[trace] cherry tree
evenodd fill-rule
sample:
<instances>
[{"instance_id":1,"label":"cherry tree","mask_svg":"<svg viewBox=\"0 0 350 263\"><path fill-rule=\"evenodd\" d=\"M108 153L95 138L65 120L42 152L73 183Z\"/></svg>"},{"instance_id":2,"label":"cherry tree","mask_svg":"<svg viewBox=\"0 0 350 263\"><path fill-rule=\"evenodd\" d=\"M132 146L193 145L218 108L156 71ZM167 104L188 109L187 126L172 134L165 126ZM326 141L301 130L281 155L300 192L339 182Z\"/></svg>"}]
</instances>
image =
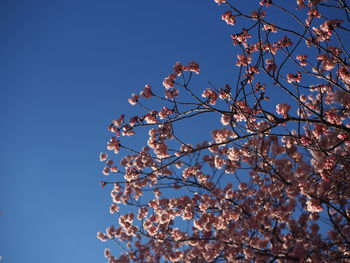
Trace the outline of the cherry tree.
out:
<instances>
[{"instance_id":1,"label":"cherry tree","mask_svg":"<svg viewBox=\"0 0 350 263\"><path fill-rule=\"evenodd\" d=\"M103 187L111 189L112 204L109 211L116 216L116 224L97 234L99 239L120 247L123 252L114 256L111 248L104 251L109 263L122 262L350 262L350 80L348 44L350 7L345 0L305 0L289 1L288 6L283 5L286 1L269 0L249 1L250 11L240 9L239 1L214 0L223 10L222 19L232 30L232 44L236 55L237 76L221 88L211 84L200 92L191 86L201 69L195 61L186 64L176 63L169 75L164 78L162 89L153 89L149 84L138 94L132 94L128 103L140 108L138 116L120 116L108 128L113 135L107 144L109 152L100 154L100 160L104 163L103 174L107 176L101 183ZM192 133L189 127L184 133L184 123L195 122L197 118L217 120L203 135L193 136L193 142L188 142L185 133ZM144 146L130 148L123 136L138 136L144 138ZM197 142L195 138L208 138ZM282 16L287 22L278 21Z\"/></svg>"}]
</instances>

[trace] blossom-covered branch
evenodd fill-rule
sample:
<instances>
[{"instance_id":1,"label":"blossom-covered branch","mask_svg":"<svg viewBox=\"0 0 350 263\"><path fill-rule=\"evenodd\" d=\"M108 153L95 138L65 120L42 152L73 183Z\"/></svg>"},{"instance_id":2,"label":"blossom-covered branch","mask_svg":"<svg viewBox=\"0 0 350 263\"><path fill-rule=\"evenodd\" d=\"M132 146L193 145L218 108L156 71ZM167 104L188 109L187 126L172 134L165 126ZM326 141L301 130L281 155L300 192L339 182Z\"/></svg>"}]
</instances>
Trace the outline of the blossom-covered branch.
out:
<instances>
[{"instance_id":1,"label":"blossom-covered branch","mask_svg":"<svg viewBox=\"0 0 350 263\"><path fill-rule=\"evenodd\" d=\"M237 76L222 87L217 87L211 83L200 91L193 83L200 72L199 64L193 61L187 64L176 63L169 75L164 78L162 91L147 84L141 92L130 95L129 104L141 108L138 116L120 116L107 128L113 135L106 147L113 153L101 153L100 160L104 163L103 174L109 177L101 182L103 187L111 187L112 204L109 211L118 217L118 226L108 226L105 232L98 232L98 238L103 241L113 240L123 247L123 253L115 256L109 248L104 253L109 262L238 262L350 262L350 77L349 52L346 44L350 30L349 7L344 0L297 0L294 4L270 0L250 1L251 12L240 10L239 1L214 0L223 10L221 18L233 31L231 38L236 58ZM133 136L145 141L140 148L132 148L123 137ZM191 125L203 125L202 134L192 134L192 141L188 142ZM286 22L275 18L286 17Z\"/></svg>"}]
</instances>

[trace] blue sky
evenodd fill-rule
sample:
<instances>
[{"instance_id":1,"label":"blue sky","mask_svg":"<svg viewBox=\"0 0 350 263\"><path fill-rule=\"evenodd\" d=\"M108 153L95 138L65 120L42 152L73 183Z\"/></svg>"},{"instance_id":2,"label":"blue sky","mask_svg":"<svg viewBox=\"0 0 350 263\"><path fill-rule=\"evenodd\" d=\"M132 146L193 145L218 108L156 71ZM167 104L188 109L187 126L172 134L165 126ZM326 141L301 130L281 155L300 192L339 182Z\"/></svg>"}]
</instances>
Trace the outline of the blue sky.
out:
<instances>
[{"instance_id":1,"label":"blue sky","mask_svg":"<svg viewBox=\"0 0 350 263\"><path fill-rule=\"evenodd\" d=\"M99 182L103 177L98 159L100 152L104 150L110 135L105 127L122 113L133 111L127 101L131 93L140 91L147 82L162 90L161 83L176 61L187 62L195 60L200 63L202 71L200 79L205 86L208 80L222 86L231 78L235 55L232 51L229 27L221 20L220 15L224 10L211 1L183 0L172 1L156 0L143 1L41 0L1 0L0 5L0 114L1 118L0 181L0 254L4 263L33 262L37 263L86 262L104 262L103 250L107 245L96 240L96 233L115 221L108 211L110 202L109 189L101 189Z\"/></svg>"}]
</instances>

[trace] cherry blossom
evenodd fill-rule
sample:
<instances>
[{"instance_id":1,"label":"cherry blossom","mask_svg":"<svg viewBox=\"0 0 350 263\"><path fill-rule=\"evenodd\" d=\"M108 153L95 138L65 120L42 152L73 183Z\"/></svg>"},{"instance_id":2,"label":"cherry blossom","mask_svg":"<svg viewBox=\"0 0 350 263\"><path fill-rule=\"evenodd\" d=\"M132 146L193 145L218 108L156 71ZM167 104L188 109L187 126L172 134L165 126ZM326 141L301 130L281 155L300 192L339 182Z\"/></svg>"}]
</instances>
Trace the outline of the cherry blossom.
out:
<instances>
[{"instance_id":1,"label":"cherry blossom","mask_svg":"<svg viewBox=\"0 0 350 263\"><path fill-rule=\"evenodd\" d=\"M107 144L108 153L101 153L99 157L103 164L102 173L109 176L100 183L102 188L110 190L111 200L108 211L116 224L103 227L105 231L97 233L97 238L111 245L116 244L123 249L116 256L113 249L105 249L104 254L109 263L126 262L349 262L350 244L350 174L348 170L350 163L350 59L346 44L349 31L349 9L344 1L296 0L292 8L277 1L262 0L249 3L250 10L244 10L237 1L213 0L224 9L222 19L230 26L233 52L238 60L232 62L233 77L219 86L210 81L207 87L197 86L192 81L201 72L199 64L194 61L187 63L176 62L163 81L164 88L158 89L147 85L129 98L129 103L137 108L137 115L128 117L121 115L108 126L108 131L113 134ZM276 16L284 18L276 22ZM201 127L193 133L195 126ZM137 137L137 144L132 140Z\"/></svg>"},{"instance_id":2,"label":"cherry blossom","mask_svg":"<svg viewBox=\"0 0 350 263\"><path fill-rule=\"evenodd\" d=\"M138 103L139 96L136 94L132 94L131 98L128 100L131 105L136 105L137 101Z\"/></svg>"},{"instance_id":3,"label":"cherry blossom","mask_svg":"<svg viewBox=\"0 0 350 263\"><path fill-rule=\"evenodd\" d=\"M207 98L208 96L209 100L209 103L213 105L215 105L217 100L218 96L216 92L208 88L209 89L207 89L203 92L202 97Z\"/></svg>"},{"instance_id":4,"label":"cherry blossom","mask_svg":"<svg viewBox=\"0 0 350 263\"><path fill-rule=\"evenodd\" d=\"M108 156L106 153L100 153L100 161L103 162L107 160Z\"/></svg>"},{"instance_id":5,"label":"cherry blossom","mask_svg":"<svg viewBox=\"0 0 350 263\"><path fill-rule=\"evenodd\" d=\"M229 25L234 25L236 21L235 20L235 16L233 16L231 11L228 11L223 14L222 15L222 20L223 20Z\"/></svg>"},{"instance_id":6,"label":"cherry blossom","mask_svg":"<svg viewBox=\"0 0 350 263\"><path fill-rule=\"evenodd\" d=\"M276 33L277 31L276 27L274 25L268 24L264 24L263 29L264 30L269 32Z\"/></svg>"},{"instance_id":7,"label":"cherry blossom","mask_svg":"<svg viewBox=\"0 0 350 263\"><path fill-rule=\"evenodd\" d=\"M291 106L288 104L277 104L276 107L276 112L279 114L283 115L284 118L287 118L289 110L290 110Z\"/></svg>"},{"instance_id":8,"label":"cherry blossom","mask_svg":"<svg viewBox=\"0 0 350 263\"><path fill-rule=\"evenodd\" d=\"M216 3L220 5L221 3L225 3L227 1L225 0L214 0L215 2Z\"/></svg>"},{"instance_id":9,"label":"cherry blossom","mask_svg":"<svg viewBox=\"0 0 350 263\"><path fill-rule=\"evenodd\" d=\"M296 74L288 73L287 76L287 81L290 83L295 82L299 82L301 81L301 77L302 77L300 72L299 72Z\"/></svg>"},{"instance_id":10,"label":"cherry blossom","mask_svg":"<svg viewBox=\"0 0 350 263\"><path fill-rule=\"evenodd\" d=\"M140 92L140 95L144 98L149 98L153 96L151 89L151 86L149 85L145 85L145 86L144 90Z\"/></svg>"},{"instance_id":11,"label":"cherry blossom","mask_svg":"<svg viewBox=\"0 0 350 263\"><path fill-rule=\"evenodd\" d=\"M306 66L307 65L307 61L306 61L308 56L306 55L299 55L295 58L301 62L298 63L302 66Z\"/></svg>"},{"instance_id":12,"label":"cherry blossom","mask_svg":"<svg viewBox=\"0 0 350 263\"><path fill-rule=\"evenodd\" d=\"M176 75L175 74L171 74L165 78L163 82L163 86L168 90L168 89L172 89L174 87L174 83L176 78Z\"/></svg>"},{"instance_id":13,"label":"cherry blossom","mask_svg":"<svg viewBox=\"0 0 350 263\"><path fill-rule=\"evenodd\" d=\"M193 61L189 63L187 67L186 65L183 69L183 70L188 71L195 72L193 73L199 74L200 72L200 68L198 63L194 61Z\"/></svg>"}]
</instances>

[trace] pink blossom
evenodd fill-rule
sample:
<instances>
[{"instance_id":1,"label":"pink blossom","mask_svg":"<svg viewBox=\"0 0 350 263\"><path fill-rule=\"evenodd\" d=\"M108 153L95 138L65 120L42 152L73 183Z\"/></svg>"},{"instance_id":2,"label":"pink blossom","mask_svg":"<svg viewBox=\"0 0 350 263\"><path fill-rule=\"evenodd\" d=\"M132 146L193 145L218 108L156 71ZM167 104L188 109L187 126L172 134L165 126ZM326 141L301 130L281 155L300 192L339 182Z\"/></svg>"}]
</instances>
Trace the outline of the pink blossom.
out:
<instances>
[{"instance_id":1,"label":"pink blossom","mask_svg":"<svg viewBox=\"0 0 350 263\"><path fill-rule=\"evenodd\" d=\"M251 15L254 20L257 20L265 17L266 15L266 11L262 11L258 12L259 11L255 10L253 11L252 11Z\"/></svg>"},{"instance_id":2,"label":"pink blossom","mask_svg":"<svg viewBox=\"0 0 350 263\"><path fill-rule=\"evenodd\" d=\"M279 48L291 46L293 45L292 41L287 36L283 36L285 37L277 42L277 47Z\"/></svg>"},{"instance_id":3,"label":"pink blossom","mask_svg":"<svg viewBox=\"0 0 350 263\"><path fill-rule=\"evenodd\" d=\"M152 236L153 236L157 233L157 229L158 230L156 226L153 225L147 229L148 234Z\"/></svg>"},{"instance_id":4,"label":"pink blossom","mask_svg":"<svg viewBox=\"0 0 350 263\"><path fill-rule=\"evenodd\" d=\"M102 241L107 241L108 239L106 235L101 232L98 232L97 234L97 238Z\"/></svg>"},{"instance_id":5,"label":"pink blossom","mask_svg":"<svg viewBox=\"0 0 350 263\"><path fill-rule=\"evenodd\" d=\"M100 153L100 161L103 162L107 160L108 156L106 153Z\"/></svg>"},{"instance_id":6,"label":"pink blossom","mask_svg":"<svg viewBox=\"0 0 350 263\"><path fill-rule=\"evenodd\" d=\"M140 95L145 98L149 98L153 96L153 94L151 90L151 86L149 85L145 85L145 86L144 90L140 92Z\"/></svg>"},{"instance_id":7,"label":"pink blossom","mask_svg":"<svg viewBox=\"0 0 350 263\"><path fill-rule=\"evenodd\" d=\"M156 188L153 192L154 192L155 198L159 199L161 195L161 191L160 193L159 189Z\"/></svg>"},{"instance_id":8,"label":"pink blossom","mask_svg":"<svg viewBox=\"0 0 350 263\"><path fill-rule=\"evenodd\" d=\"M313 213L314 212L319 212L323 211L323 207L319 204L321 203L315 199L311 199L306 202L307 208L308 211Z\"/></svg>"},{"instance_id":9,"label":"pink blossom","mask_svg":"<svg viewBox=\"0 0 350 263\"><path fill-rule=\"evenodd\" d=\"M216 143L221 143L226 142L231 138L235 138L236 136L236 134L231 130L224 128L225 129L221 129L213 130L212 132L212 136L214 139Z\"/></svg>"},{"instance_id":10,"label":"pink blossom","mask_svg":"<svg viewBox=\"0 0 350 263\"><path fill-rule=\"evenodd\" d=\"M270 59L266 59L265 62L267 66L266 69L269 73L271 70L274 71L277 69L277 65L275 64L274 60Z\"/></svg>"},{"instance_id":11,"label":"pink blossom","mask_svg":"<svg viewBox=\"0 0 350 263\"><path fill-rule=\"evenodd\" d=\"M131 97L132 98L128 98L130 99L128 100L131 105L136 105L137 101L138 103L139 96L137 94L133 93Z\"/></svg>"},{"instance_id":12,"label":"pink blossom","mask_svg":"<svg viewBox=\"0 0 350 263\"><path fill-rule=\"evenodd\" d=\"M211 105L215 105L217 100L218 96L216 92L208 88L202 93L202 97L207 98L207 97L209 98L209 102Z\"/></svg>"},{"instance_id":13,"label":"pink blossom","mask_svg":"<svg viewBox=\"0 0 350 263\"><path fill-rule=\"evenodd\" d=\"M343 22L343 20L338 19L334 19L332 20L328 20L319 27L324 31L329 32L333 30Z\"/></svg>"},{"instance_id":14,"label":"pink blossom","mask_svg":"<svg viewBox=\"0 0 350 263\"><path fill-rule=\"evenodd\" d=\"M174 66L173 65L173 70L175 74L179 76L184 68L184 67L180 62L176 62Z\"/></svg>"},{"instance_id":15,"label":"pink blossom","mask_svg":"<svg viewBox=\"0 0 350 263\"><path fill-rule=\"evenodd\" d=\"M311 140L308 138L304 136L302 136L301 140L300 140L302 145L305 146L307 146L311 144Z\"/></svg>"},{"instance_id":16,"label":"pink blossom","mask_svg":"<svg viewBox=\"0 0 350 263\"><path fill-rule=\"evenodd\" d=\"M109 210L111 214L113 214L119 211L119 208L117 204L113 203L113 205L112 203Z\"/></svg>"},{"instance_id":17,"label":"pink blossom","mask_svg":"<svg viewBox=\"0 0 350 263\"><path fill-rule=\"evenodd\" d=\"M240 151L236 148L230 148L227 153L228 155L228 159L232 161L239 161L241 157L241 155Z\"/></svg>"},{"instance_id":18,"label":"pink blossom","mask_svg":"<svg viewBox=\"0 0 350 263\"><path fill-rule=\"evenodd\" d=\"M177 162L176 162L175 166L178 170L179 169L183 166L184 163L180 161L179 161Z\"/></svg>"},{"instance_id":19,"label":"pink blossom","mask_svg":"<svg viewBox=\"0 0 350 263\"><path fill-rule=\"evenodd\" d=\"M117 120L113 120L113 124L118 127L121 127L123 122L124 122L124 119L125 115L120 115L120 118Z\"/></svg>"},{"instance_id":20,"label":"pink blossom","mask_svg":"<svg viewBox=\"0 0 350 263\"><path fill-rule=\"evenodd\" d=\"M165 78L163 82L163 85L167 90L173 88L174 86L175 81L176 77L176 74L171 74Z\"/></svg>"},{"instance_id":21,"label":"pink blossom","mask_svg":"<svg viewBox=\"0 0 350 263\"><path fill-rule=\"evenodd\" d=\"M189 167L183 170L182 177L186 179L190 177L197 176L202 173L200 171L199 169L201 168L198 166L192 166L190 167Z\"/></svg>"},{"instance_id":22,"label":"pink blossom","mask_svg":"<svg viewBox=\"0 0 350 263\"><path fill-rule=\"evenodd\" d=\"M244 191L248 189L248 187L247 183L243 182L239 184L239 189L242 191Z\"/></svg>"},{"instance_id":23,"label":"pink blossom","mask_svg":"<svg viewBox=\"0 0 350 263\"><path fill-rule=\"evenodd\" d=\"M109 167L105 167L103 170L103 174L105 175L109 175L111 171Z\"/></svg>"},{"instance_id":24,"label":"pink blossom","mask_svg":"<svg viewBox=\"0 0 350 263\"><path fill-rule=\"evenodd\" d=\"M246 71L247 74L244 74L243 77L245 77L248 83L251 83L254 79L254 75L259 73L259 70L257 66L251 66L247 68Z\"/></svg>"},{"instance_id":25,"label":"pink blossom","mask_svg":"<svg viewBox=\"0 0 350 263\"><path fill-rule=\"evenodd\" d=\"M297 1L298 9L306 8L304 7L306 7L305 2L305 0L297 0L296 3Z\"/></svg>"},{"instance_id":26,"label":"pink blossom","mask_svg":"<svg viewBox=\"0 0 350 263\"><path fill-rule=\"evenodd\" d=\"M253 36L246 30L244 28L241 33L236 34L232 34L231 36L232 42L233 40L233 45L237 45L241 43L243 43L244 47L248 48L248 45L247 40ZM248 51L247 53L249 53Z\"/></svg>"},{"instance_id":27,"label":"pink blossom","mask_svg":"<svg viewBox=\"0 0 350 263\"><path fill-rule=\"evenodd\" d=\"M116 166L112 166L111 168L111 172L115 172L114 173L118 172L118 168Z\"/></svg>"},{"instance_id":28,"label":"pink blossom","mask_svg":"<svg viewBox=\"0 0 350 263\"><path fill-rule=\"evenodd\" d=\"M214 162L215 166L215 168L220 169L221 169L224 164L225 164L225 160L224 159L219 157L220 156L215 156Z\"/></svg>"},{"instance_id":29,"label":"pink blossom","mask_svg":"<svg viewBox=\"0 0 350 263\"><path fill-rule=\"evenodd\" d=\"M165 93L165 98L169 99L173 99L178 96L179 92L179 90L175 88L170 88L166 90Z\"/></svg>"},{"instance_id":30,"label":"pink blossom","mask_svg":"<svg viewBox=\"0 0 350 263\"><path fill-rule=\"evenodd\" d=\"M222 20L223 20L229 25L234 25L235 23L235 16L233 16L231 11L228 11L221 15Z\"/></svg>"},{"instance_id":31,"label":"pink blossom","mask_svg":"<svg viewBox=\"0 0 350 263\"><path fill-rule=\"evenodd\" d=\"M175 252L171 252L169 256L169 260L172 262L180 262L182 259L184 255L184 253L180 251L176 250ZM219 0L214 0L217 1L221 1Z\"/></svg>"},{"instance_id":32,"label":"pink blossom","mask_svg":"<svg viewBox=\"0 0 350 263\"><path fill-rule=\"evenodd\" d=\"M321 16L321 15L317 9L313 8L311 8L310 10L309 8L308 15L308 16L306 20L305 21L306 25L309 26L310 26L310 24L312 20L312 19L316 18L320 18Z\"/></svg>"},{"instance_id":33,"label":"pink blossom","mask_svg":"<svg viewBox=\"0 0 350 263\"><path fill-rule=\"evenodd\" d=\"M184 70L193 72L197 74L201 73L200 72L200 68L198 63L194 61L190 62L187 67L186 65L184 68Z\"/></svg>"},{"instance_id":34,"label":"pink blossom","mask_svg":"<svg viewBox=\"0 0 350 263\"><path fill-rule=\"evenodd\" d=\"M106 229L106 233L107 237L111 239L112 238L114 238L114 233L115 231L114 226L110 226Z\"/></svg>"},{"instance_id":35,"label":"pink blossom","mask_svg":"<svg viewBox=\"0 0 350 263\"><path fill-rule=\"evenodd\" d=\"M298 72L298 73L294 75L295 74L288 73L287 76L287 82L292 83L294 81L299 83L301 81L301 77L302 77L300 72Z\"/></svg>"},{"instance_id":36,"label":"pink blossom","mask_svg":"<svg viewBox=\"0 0 350 263\"><path fill-rule=\"evenodd\" d=\"M337 60L333 57L331 57L327 54L321 54L316 57L317 60L322 61L322 68L329 71L333 69L336 65L337 64Z\"/></svg>"},{"instance_id":37,"label":"pink blossom","mask_svg":"<svg viewBox=\"0 0 350 263\"><path fill-rule=\"evenodd\" d=\"M330 123L340 125L342 124L342 119L340 115L338 114L338 110L336 109L330 109L332 110L328 110L325 115L326 115L326 120Z\"/></svg>"},{"instance_id":38,"label":"pink blossom","mask_svg":"<svg viewBox=\"0 0 350 263\"><path fill-rule=\"evenodd\" d=\"M174 112L168 108L169 107L164 106L159 113L160 119L164 119L166 118Z\"/></svg>"},{"instance_id":39,"label":"pink blossom","mask_svg":"<svg viewBox=\"0 0 350 263\"><path fill-rule=\"evenodd\" d=\"M263 26L263 30L268 31L274 33L278 32L277 31L276 27L274 25L270 24L264 24Z\"/></svg>"},{"instance_id":40,"label":"pink blossom","mask_svg":"<svg viewBox=\"0 0 350 263\"><path fill-rule=\"evenodd\" d=\"M324 125L317 124L316 126L315 124L315 128L312 131L312 135L316 138L318 139L319 138L324 134L326 133L327 129L328 128Z\"/></svg>"},{"instance_id":41,"label":"pink blossom","mask_svg":"<svg viewBox=\"0 0 350 263\"><path fill-rule=\"evenodd\" d=\"M134 116L131 118L130 119L129 125L132 126L133 126L140 121L140 118L138 116Z\"/></svg>"},{"instance_id":42,"label":"pink blossom","mask_svg":"<svg viewBox=\"0 0 350 263\"><path fill-rule=\"evenodd\" d=\"M285 118L287 118L289 110L290 110L291 106L288 104L277 104L276 107L276 111L277 113L282 115Z\"/></svg>"},{"instance_id":43,"label":"pink blossom","mask_svg":"<svg viewBox=\"0 0 350 263\"><path fill-rule=\"evenodd\" d=\"M219 98L225 100L223 99L231 100L230 93L231 93L231 89L229 85L227 83L225 86L225 89L220 89L219 96Z\"/></svg>"},{"instance_id":44,"label":"pink blossom","mask_svg":"<svg viewBox=\"0 0 350 263\"><path fill-rule=\"evenodd\" d=\"M157 118L158 112L156 111L151 111L149 112L143 117L146 122L146 123L150 124L154 124L158 122Z\"/></svg>"},{"instance_id":45,"label":"pink blossom","mask_svg":"<svg viewBox=\"0 0 350 263\"><path fill-rule=\"evenodd\" d=\"M342 23L343 21L338 19L334 19L332 20L328 20L322 24L321 24L319 28L312 27L317 36L317 40L321 42L329 40L332 34L332 31Z\"/></svg>"},{"instance_id":46,"label":"pink blossom","mask_svg":"<svg viewBox=\"0 0 350 263\"><path fill-rule=\"evenodd\" d=\"M231 116L224 114L222 114L221 117L220 122L221 120L222 125L227 126L225 125L229 125L231 120Z\"/></svg>"},{"instance_id":47,"label":"pink blossom","mask_svg":"<svg viewBox=\"0 0 350 263\"><path fill-rule=\"evenodd\" d=\"M154 151L158 158L166 158L170 156L167 150L168 150L168 146L166 144L158 143L160 144L156 144L156 149L155 147Z\"/></svg>"},{"instance_id":48,"label":"pink blossom","mask_svg":"<svg viewBox=\"0 0 350 263\"><path fill-rule=\"evenodd\" d=\"M348 68L342 66L342 68L341 66L338 72L339 76L342 80L342 81L348 85L350 85L350 73Z\"/></svg>"},{"instance_id":49,"label":"pink blossom","mask_svg":"<svg viewBox=\"0 0 350 263\"><path fill-rule=\"evenodd\" d=\"M301 66L305 66L307 65L307 61L306 60L308 56L306 55L300 55L296 56L296 59L300 61L299 63Z\"/></svg>"},{"instance_id":50,"label":"pink blossom","mask_svg":"<svg viewBox=\"0 0 350 263\"><path fill-rule=\"evenodd\" d=\"M271 5L272 1L273 0L260 0L259 3L262 7L263 6L266 5L264 6L269 7Z\"/></svg>"},{"instance_id":51,"label":"pink blossom","mask_svg":"<svg viewBox=\"0 0 350 263\"><path fill-rule=\"evenodd\" d=\"M237 66L248 66L249 63L250 65L251 61L251 56L248 56L243 54L239 54L238 56L237 54L238 61L236 63Z\"/></svg>"},{"instance_id":52,"label":"pink blossom","mask_svg":"<svg viewBox=\"0 0 350 263\"><path fill-rule=\"evenodd\" d=\"M123 136L131 136L135 134L135 131L129 128L125 128L122 133ZM118 153L119 149L119 148L116 147L115 149L115 153L117 151Z\"/></svg>"},{"instance_id":53,"label":"pink blossom","mask_svg":"<svg viewBox=\"0 0 350 263\"><path fill-rule=\"evenodd\" d=\"M112 137L112 140L111 138L107 145L107 149L109 150L113 150L115 154L116 153L119 153L120 147L120 141L118 140L114 137Z\"/></svg>"},{"instance_id":54,"label":"pink blossom","mask_svg":"<svg viewBox=\"0 0 350 263\"><path fill-rule=\"evenodd\" d=\"M226 3L226 0L214 0L216 4L217 3L219 5L222 3Z\"/></svg>"},{"instance_id":55,"label":"pink blossom","mask_svg":"<svg viewBox=\"0 0 350 263\"><path fill-rule=\"evenodd\" d=\"M104 251L104 255L107 259L108 258L112 255L111 254L109 249L105 249Z\"/></svg>"},{"instance_id":56,"label":"pink blossom","mask_svg":"<svg viewBox=\"0 0 350 263\"><path fill-rule=\"evenodd\" d=\"M143 207L139 208L138 216L136 217L140 220L143 219L147 217L147 213L148 211L147 207Z\"/></svg>"}]
</instances>

